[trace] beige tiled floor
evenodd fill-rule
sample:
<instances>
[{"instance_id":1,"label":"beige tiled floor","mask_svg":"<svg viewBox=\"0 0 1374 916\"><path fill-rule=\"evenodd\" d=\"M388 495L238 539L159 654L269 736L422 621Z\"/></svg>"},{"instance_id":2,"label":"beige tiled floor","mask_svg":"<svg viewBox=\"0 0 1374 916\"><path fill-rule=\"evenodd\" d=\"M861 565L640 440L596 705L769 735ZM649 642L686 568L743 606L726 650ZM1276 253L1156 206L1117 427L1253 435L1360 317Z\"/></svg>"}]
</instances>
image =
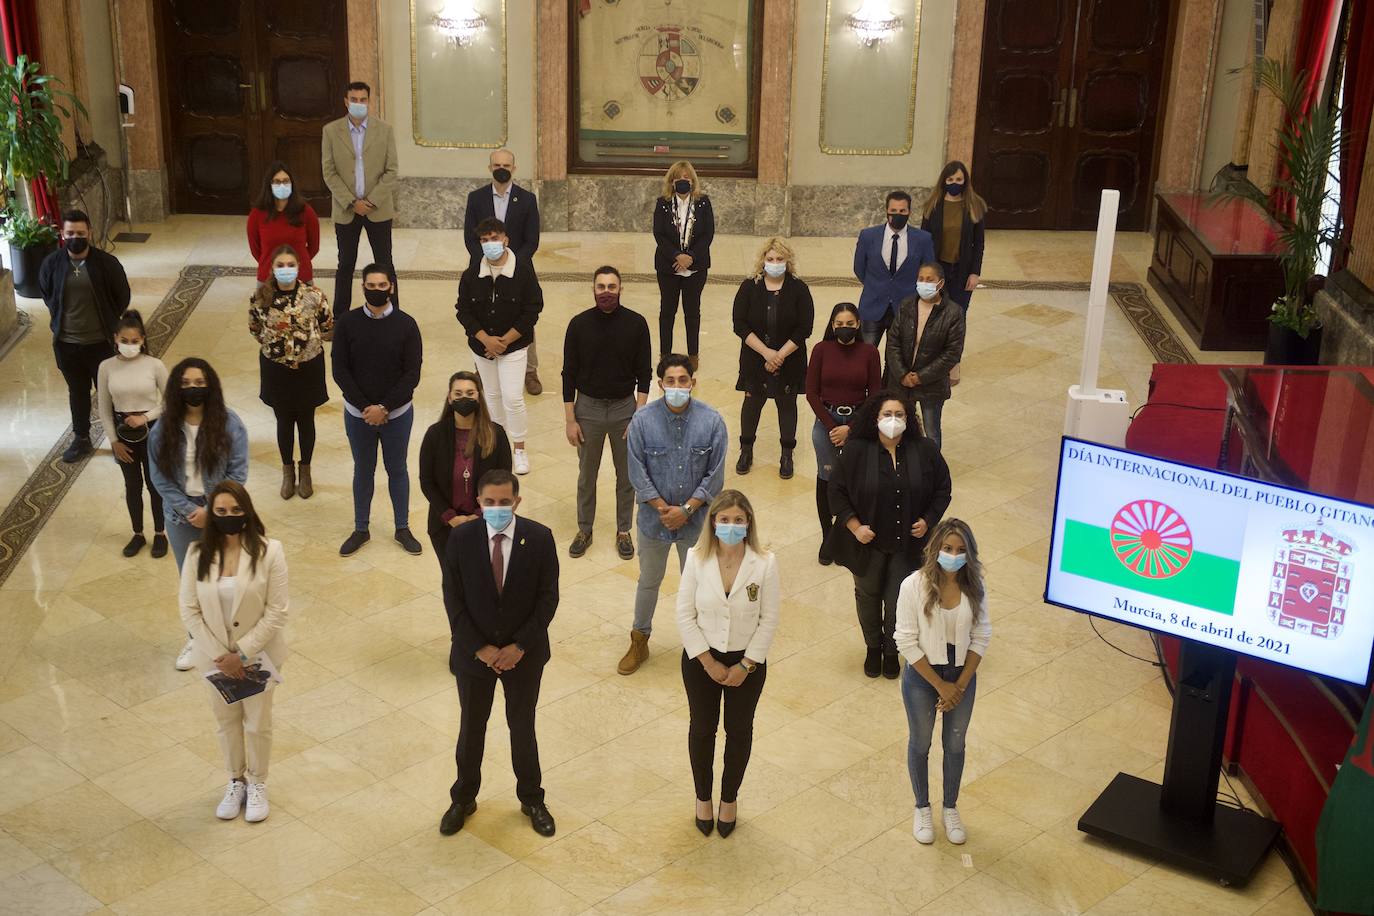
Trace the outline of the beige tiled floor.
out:
<instances>
[{"instance_id":1,"label":"beige tiled floor","mask_svg":"<svg viewBox=\"0 0 1374 916\"><path fill-rule=\"evenodd\" d=\"M91 462L0 594L0 912L231 913L843 913L1302 913L1307 909L1282 863L1271 857L1247 889L1229 890L1084 838L1075 819L1118 769L1159 778L1170 700L1152 668L1103 646L1084 619L1040 603L1063 391L1076 377L1084 294L982 291L975 296L963 383L944 415L956 513L974 524L988 564L995 634L980 680L961 801L970 843L922 848L910 836L904 712L894 683L863 679L847 574L816 565L811 451L801 448L796 480L776 478L775 421L765 417L756 472L735 480L759 505L763 537L784 564L785 602L734 837L704 839L693 828L677 635L667 612L677 578L666 580L650 663L631 679L613 674L626 639L636 566L614 558L607 498L593 548L581 561L564 560L553 660L545 676L539 724L546 788L560 831L551 841L531 833L515 802L499 699L494 712L480 810L458 837L440 838L435 825L446 804L459 704L444 665L448 639L434 557L409 558L383 536L349 561L334 552L351 525L348 467L337 396L321 411L314 500L279 502L270 413L256 400L256 357L241 323L250 280L217 279L167 356L206 355L224 374L230 401L251 427L253 489L291 561L293 655L277 703L271 818L262 825L217 822L212 813L223 779L203 688L169 664L179 642L172 561L118 556L127 533L117 470L106 453ZM8 499L66 424L64 391L51 363L42 304L29 304L36 330L2 362L0 496ZM555 331L587 298L583 284L548 284L542 351L549 393L533 400L525 510L567 540L574 529L575 458L562 439ZM249 264L236 220L185 217L154 226L149 244L121 248L141 306L152 310L184 264ZM1081 234L992 233L985 276L992 279L1084 280L1090 269L1091 239ZM417 406L421 420L435 414L447 374L471 363L451 315L452 283L408 281L403 299L426 333L426 368ZM542 271L582 271L606 261L647 272L652 248L642 237L549 234L538 258ZM737 421L728 289L712 286L706 294L701 396ZM1123 317L1109 311L1102 381L1141 401L1152 358ZM457 233L402 231L396 240L400 268L455 268ZM797 240L805 275L845 276L852 251L848 240ZM1142 281L1149 238L1119 238L1115 279ZM743 272L758 240L722 237L714 252L721 272ZM1106 635L1133 653L1150 654L1147 639L1130 629L1100 624ZM651 313L656 291L637 284L625 302ZM389 534L384 489L379 491L377 532ZM817 303L828 308L841 291L821 289ZM420 526L423 504L415 488L411 515Z\"/></svg>"}]
</instances>

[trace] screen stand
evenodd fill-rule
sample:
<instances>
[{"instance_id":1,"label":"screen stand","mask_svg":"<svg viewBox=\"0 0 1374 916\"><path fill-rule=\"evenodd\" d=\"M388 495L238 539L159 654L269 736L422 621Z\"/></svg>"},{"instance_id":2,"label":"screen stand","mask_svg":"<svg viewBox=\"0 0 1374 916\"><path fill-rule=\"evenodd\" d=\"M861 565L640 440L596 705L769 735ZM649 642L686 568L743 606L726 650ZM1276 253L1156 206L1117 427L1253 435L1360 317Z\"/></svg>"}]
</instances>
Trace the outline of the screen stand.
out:
<instances>
[{"instance_id":1,"label":"screen stand","mask_svg":"<svg viewBox=\"0 0 1374 916\"><path fill-rule=\"evenodd\" d=\"M1162 785L1120 772L1079 820L1080 831L1215 877L1224 884L1242 885L1249 880L1279 833L1281 824L1255 814L1219 804L1216 798L1236 660L1235 652L1184 639L1180 655L1180 672L1175 695Z\"/></svg>"}]
</instances>

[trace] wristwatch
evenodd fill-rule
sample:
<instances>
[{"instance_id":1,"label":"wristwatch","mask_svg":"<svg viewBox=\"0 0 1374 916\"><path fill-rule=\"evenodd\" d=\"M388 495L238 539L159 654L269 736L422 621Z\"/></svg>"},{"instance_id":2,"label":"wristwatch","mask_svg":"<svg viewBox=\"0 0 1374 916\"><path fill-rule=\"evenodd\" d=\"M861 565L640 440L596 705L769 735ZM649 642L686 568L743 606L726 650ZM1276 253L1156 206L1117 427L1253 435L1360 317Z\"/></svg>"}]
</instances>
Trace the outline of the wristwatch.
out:
<instances>
[{"instance_id":1,"label":"wristwatch","mask_svg":"<svg viewBox=\"0 0 1374 916\"><path fill-rule=\"evenodd\" d=\"M690 518L693 514L695 510L690 504L689 502L685 502L680 507L687 517Z\"/></svg>"},{"instance_id":2,"label":"wristwatch","mask_svg":"<svg viewBox=\"0 0 1374 916\"><path fill-rule=\"evenodd\" d=\"M756 663L752 663L745 659L743 659L737 664L747 672L751 674L755 672L758 666Z\"/></svg>"}]
</instances>

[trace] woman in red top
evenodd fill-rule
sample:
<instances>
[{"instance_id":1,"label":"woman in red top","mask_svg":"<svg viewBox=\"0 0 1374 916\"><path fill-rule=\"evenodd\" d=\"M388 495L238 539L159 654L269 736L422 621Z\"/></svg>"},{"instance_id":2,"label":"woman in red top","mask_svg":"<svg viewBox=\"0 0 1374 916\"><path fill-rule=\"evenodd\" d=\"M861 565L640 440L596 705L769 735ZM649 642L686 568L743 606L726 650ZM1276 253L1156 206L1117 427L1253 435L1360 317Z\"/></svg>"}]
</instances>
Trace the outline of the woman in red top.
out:
<instances>
[{"instance_id":1,"label":"woman in red top","mask_svg":"<svg viewBox=\"0 0 1374 916\"><path fill-rule=\"evenodd\" d=\"M812 348L806 381L806 398L816 417L812 436L817 462L816 498L822 533L819 563L830 566L832 560L825 546L834 518L829 505L828 480L848 437L850 418L864 400L881 389L880 359L877 349L860 338L860 319L857 305L843 301L834 307L822 341Z\"/></svg>"},{"instance_id":2,"label":"woman in red top","mask_svg":"<svg viewBox=\"0 0 1374 916\"><path fill-rule=\"evenodd\" d=\"M266 170L262 187L248 219L247 232L250 250L258 265L257 278L260 283L268 281L272 271L271 254L282 246L290 246L299 259L299 280L308 284L313 280L312 260L320 250L319 222L316 213L295 187L288 165L281 161L274 161Z\"/></svg>"}]
</instances>

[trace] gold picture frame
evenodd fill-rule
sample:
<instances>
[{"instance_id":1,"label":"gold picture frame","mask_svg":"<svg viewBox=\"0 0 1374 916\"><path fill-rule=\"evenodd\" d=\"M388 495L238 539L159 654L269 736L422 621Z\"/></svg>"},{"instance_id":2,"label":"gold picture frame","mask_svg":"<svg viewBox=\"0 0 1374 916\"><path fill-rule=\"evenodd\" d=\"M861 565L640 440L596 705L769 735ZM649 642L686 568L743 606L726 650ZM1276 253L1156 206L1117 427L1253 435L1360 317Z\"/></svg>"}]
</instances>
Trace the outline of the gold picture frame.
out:
<instances>
[{"instance_id":1,"label":"gold picture frame","mask_svg":"<svg viewBox=\"0 0 1374 916\"><path fill-rule=\"evenodd\" d=\"M506 146L509 138L508 100L507 9L506 0L475 0L474 4L480 11L486 6L499 15L499 23L489 24L485 28L496 30L499 34L483 49L499 51L499 79L494 86L500 100L500 126L493 137L428 137L421 123L421 98L420 85L422 73L419 50L422 39L419 34L420 29L429 25L417 23L417 4L423 16L433 15L430 8L441 9L444 0L409 0L411 109L412 139L417 146L432 148L457 149L498 149ZM461 53L471 51L471 47L446 47L444 52Z\"/></svg>"},{"instance_id":2,"label":"gold picture frame","mask_svg":"<svg viewBox=\"0 0 1374 916\"><path fill-rule=\"evenodd\" d=\"M909 26L904 23L903 30L910 28L912 49L909 79L907 83L907 112L905 122L905 139L900 145L883 147L834 146L826 144L828 93L830 86L832 24L834 25L836 0L826 0L823 56L821 82L818 145L822 152L828 155L899 156L909 154L913 148L916 95L919 60L922 4L921 0L912 0ZM855 0L843 0L849 4Z\"/></svg>"}]
</instances>

